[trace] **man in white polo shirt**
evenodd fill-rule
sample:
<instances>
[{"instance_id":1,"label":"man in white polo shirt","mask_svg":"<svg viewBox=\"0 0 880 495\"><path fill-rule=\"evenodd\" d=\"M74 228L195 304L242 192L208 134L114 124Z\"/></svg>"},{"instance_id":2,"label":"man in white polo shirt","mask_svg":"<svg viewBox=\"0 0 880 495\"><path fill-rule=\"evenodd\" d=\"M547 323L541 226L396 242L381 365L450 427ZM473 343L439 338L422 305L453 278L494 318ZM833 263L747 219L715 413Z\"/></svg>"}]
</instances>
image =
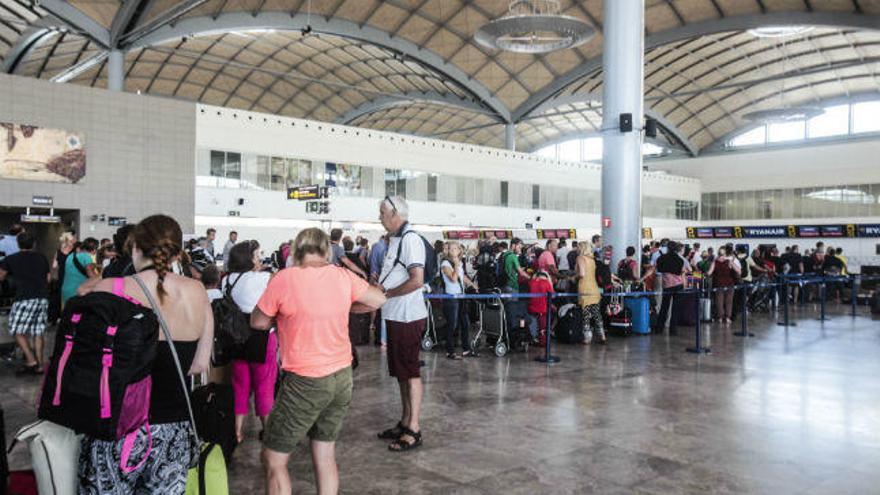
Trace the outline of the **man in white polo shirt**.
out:
<instances>
[{"instance_id":1,"label":"man in white polo shirt","mask_svg":"<svg viewBox=\"0 0 880 495\"><path fill-rule=\"evenodd\" d=\"M420 373L419 351L421 339L428 315L423 296L426 251L422 237L412 230L408 222L408 205L401 196L385 197L380 204L380 219L383 226L390 235L389 243L378 282L388 298L382 309L382 315L387 327L387 356L390 375L398 380L402 404L402 413L400 421L396 426L380 433L378 438L392 440L389 449L396 452L406 451L419 447L422 443L419 420L423 389Z\"/></svg>"}]
</instances>

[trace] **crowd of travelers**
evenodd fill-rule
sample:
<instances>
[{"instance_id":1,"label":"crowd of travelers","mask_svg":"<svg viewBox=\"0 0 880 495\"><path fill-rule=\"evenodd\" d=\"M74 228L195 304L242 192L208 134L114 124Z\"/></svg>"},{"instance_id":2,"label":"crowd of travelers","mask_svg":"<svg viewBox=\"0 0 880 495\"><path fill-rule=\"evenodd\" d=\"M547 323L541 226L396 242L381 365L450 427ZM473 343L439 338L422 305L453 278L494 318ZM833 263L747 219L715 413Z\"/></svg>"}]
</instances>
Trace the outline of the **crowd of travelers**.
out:
<instances>
[{"instance_id":1,"label":"crowd of travelers","mask_svg":"<svg viewBox=\"0 0 880 495\"><path fill-rule=\"evenodd\" d=\"M598 235L580 243L558 238L527 246L521 239L488 239L467 247L458 241L430 243L410 225L406 200L394 195L379 203L379 216L386 233L372 245L365 237L350 238L341 230L306 229L265 257L258 240L242 240L232 231L221 252L215 249L216 229L185 243L178 222L160 214L118 229L113 239L77 238L73 232L63 233L51 262L37 250L35 236L16 223L0 241L0 280L12 278L15 295L7 323L24 358L20 375L57 374L56 405L66 396L61 380L69 351L51 357L47 374L44 334L49 326L79 323L84 300L95 294L112 295L148 310L156 319L146 319L158 341L150 368L149 414L128 436L112 439L86 433L79 452L79 493L185 493L188 470L198 456L191 443L195 428L189 408L189 390L178 369L191 376L224 377L216 370L224 367L234 398L234 443L248 442L244 424L252 406L259 423L268 494L292 493L287 461L300 439L309 437L318 493L337 493L339 482L334 448L351 401L356 353L350 339L350 314L368 313L375 344L386 348L389 374L397 380L402 409L394 425L377 434L392 452L405 452L422 446L421 414L422 396L420 346L431 308L424 293L460 294L577 293L579 343L607 344L608 295L625 291L659 291L662 295L651 322L653 331L675 333L680 292L696 284L717 289L805 274L846 275L848 265L841 248L826 247L820 242L802 255L796 245L779 252L774 246L751 251L730 245L704 250L665 239L643 246L639 258L635 246L625 248L625 256L612 268L613 249ZM445 324L445 354L451 361L474 356L470 301L446 297L439 303ZM530 342L543 345L552 333L547 316L558 309L544 297L529 298ZM717 290L714 297L715 320L728 324L737 313L737 291ZM247 336L227 356L224 331L237 316L247 323ZM793 301L810 300L818 295L798 292L795 285ZM56 350L77 344L74 334L56 345ZM144 459L132 470L127 459Z\"/></svg>"}]
</instances>

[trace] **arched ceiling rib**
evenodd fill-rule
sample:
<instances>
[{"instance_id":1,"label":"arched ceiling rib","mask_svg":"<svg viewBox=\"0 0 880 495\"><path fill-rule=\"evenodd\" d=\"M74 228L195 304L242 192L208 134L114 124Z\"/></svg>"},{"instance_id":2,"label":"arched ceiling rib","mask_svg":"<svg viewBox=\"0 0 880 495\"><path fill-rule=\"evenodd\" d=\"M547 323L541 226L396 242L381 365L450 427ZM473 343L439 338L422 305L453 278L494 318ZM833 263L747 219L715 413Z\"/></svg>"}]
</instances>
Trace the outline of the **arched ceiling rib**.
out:
<instances>
[{"instance_id":1,"label":"arched ceiling rib","mask_svg":"<svg viewBox=\"0 0 880 495\"><path fill-rule=\"evenodd\" d=\"M601 32L581 47L541 56L492 52L473 42L473 33L481 24L506 12L506 1L488 0L186 0L44 0L39 8L27 0L0 0L0 54L5 68L17 74L98 86L105 85L104 51L107 45L126 47L127 89L269 112L334 121L342 119L361 125L501 146L504 121L516 121L519 149L530 149L570 132L593 130L601 110L577 103L590 99L601 101L602 0L562 0L564 13L588 20ZM742 125L744 112L780 105L779 91L784 83L785 104L809 102L878 90L880 0L646 0L646 110L660 122L667 139L694 153ZM819 26L812 33L790 39L784 48L746 34L745 29L766 25L795 23ZM309 24L318 35L304 38L297 31Z\"/></svg>"}]
</instances>

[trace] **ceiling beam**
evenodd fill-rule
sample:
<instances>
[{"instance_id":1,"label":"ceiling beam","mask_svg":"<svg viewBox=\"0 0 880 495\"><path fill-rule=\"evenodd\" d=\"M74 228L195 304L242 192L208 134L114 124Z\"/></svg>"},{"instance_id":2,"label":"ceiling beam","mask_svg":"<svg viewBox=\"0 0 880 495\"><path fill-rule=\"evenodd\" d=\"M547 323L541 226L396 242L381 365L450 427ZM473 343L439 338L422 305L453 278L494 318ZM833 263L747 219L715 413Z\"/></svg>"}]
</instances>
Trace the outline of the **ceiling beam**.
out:
<instances>
[{"instance_id":1,"label":"ceiling beam","mask_svg":"<svg viewBox=\"0 0 880 495\"><path fill-rule=\"evenodd\" d=\"M447 63L438 55L398 36L367 25L361 26L349 21L337 18L326 19L320 16L311 16L310 22L313 32L346 38L376 45L399 53L450 80L467 91L487 109L493 112L498 119L506 122L510 122L510 110L487 88L460 69L452 64ZM300 13L292 15L287 12L260 12L255 16L248 12L225 13L215 18L207 16L184 19L172 26L165 26L133 43L129 49L134 49L163 44L189 36L221 34L233 31L260 30L272 29L279 30L302 30L308 25L307 15Z\"/></svg>"},{"instance_id":2,"label":"ceiling beam","mask_svg":"<svg viewBox=\"0 0 880 495\"><path fill-rule=\"evenodd\" d=\"M97 65L101 64L106 60L109 55L108 51L102 50L96 54L68 68L52 77L49 81L63 83L73 79L89 70Z\"/></svg>"},{"instance_id":3,"label":"ceiling beam","mask_svg":"<svg viewBox=\"0 0 880 495\"><path fill-rule=\"evenodd\" d=\"M666 44L721 32L746 30L771 25L808 25L876 30L880 25L880 16L841 12L777 12L726 17L719 19L688 24L675 28L647 35L645 39L645 47L646 51ZM512 112L511 117L513 121L517 122L530 114L545 101L551 99L580 79L601 70L603 56L599 55L572 69L535 93Z\"/></svg>"},{"instance_id":4,"label":"ceiling beam","mask_svg":"<svg viewBox=\"0 0 880 495\"><path fill-rule=\"evenodd\" d=\"M595 93L582 93L580 94L564 95L544 102L539 106L535 108L530 117L534 119L540 118L541 113L567 105L580 104L591 102L599 102L598 106L592 109L600 113L602 109L601 104L602 99L601 94ZM644 115L654 120L679 142L690 155L695 157L699 154L699 150L683 132L663 115L648 107L644 107Z\"/></svg>"},{"instance_id":5,"label":"ceiling beam","mask_svg":"<svg viewBox=\"0 0 880 495\"><path fill-rule=\"evenodd\" d=\"M40 7L75 29L85 36L89 37L102 46L106 48L110 47L110 31L93 19L67 2L62 0L41 0L39 3Z\"/></svg>"},{"instance_id":6,"label":"ceiling beam","mask_svg":"<svg viewBox=\"0 0 880 495\"><path fill-rule=\"evenodd\" d=\"M122 4L118 9L112 21L110 31L110 39L112 47L118 46L119 40L130 28L138 12L146 0L124 0Z\"/></svg>"},{"instance_id":7,"label":"ceiling beam","mask_svg":"<svg viewBox=\"0 0 880 495\"><path fill-rule=\"evenodd\" d=\"M425 93L417 92L402 93L399 97L385 96L371 100L347 112L336 120L336 124L349 125L356 120L366 115L395 107L407 105L416 102L422 102L446 106L483 114L487 113L485 108L474 102L459 98L452 95L448 95L432 92ZM496 117L493 113L491 117Z\"/></svg>"},{"instance_id":8,"label":"ceiling beam","mask_svg":"<svg viewBox=\"0 0 880 495\"><path fill-rule=\"evenodd\" d=\"M33 26L24 31L11 48L7 52L3 60L2 71L9 74L13 73L21 62L25 59L30 50L37 46L56 31L53 29L41 26Z\"/></svg>"}]
</instances>

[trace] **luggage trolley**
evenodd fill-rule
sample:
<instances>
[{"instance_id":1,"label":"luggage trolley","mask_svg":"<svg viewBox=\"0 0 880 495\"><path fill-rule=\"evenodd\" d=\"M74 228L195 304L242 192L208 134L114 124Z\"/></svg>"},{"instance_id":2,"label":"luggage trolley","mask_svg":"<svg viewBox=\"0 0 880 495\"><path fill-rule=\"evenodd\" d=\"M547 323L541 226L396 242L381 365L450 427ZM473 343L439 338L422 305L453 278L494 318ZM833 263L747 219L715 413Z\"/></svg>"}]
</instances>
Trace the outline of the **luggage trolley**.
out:
<instances>
[{"instance_id":1,"label":"luggage trolley","mask_svg":"<svg viewBox=\"0 0 880 495\"><path fill-rule=\"evenodd\" d=\"M503 300L499 297L490 299L481 300L478 305L479 309L480 322L478 331L471 343L474 351L476 353L480 345L481 338L485 333L487 345L494 346L495 356L501 357L505 356L511 348L509 332ZM496 294L500 296L501 292L497 289L493 289L490 294Z\"/></svg>"}]
</instances>

